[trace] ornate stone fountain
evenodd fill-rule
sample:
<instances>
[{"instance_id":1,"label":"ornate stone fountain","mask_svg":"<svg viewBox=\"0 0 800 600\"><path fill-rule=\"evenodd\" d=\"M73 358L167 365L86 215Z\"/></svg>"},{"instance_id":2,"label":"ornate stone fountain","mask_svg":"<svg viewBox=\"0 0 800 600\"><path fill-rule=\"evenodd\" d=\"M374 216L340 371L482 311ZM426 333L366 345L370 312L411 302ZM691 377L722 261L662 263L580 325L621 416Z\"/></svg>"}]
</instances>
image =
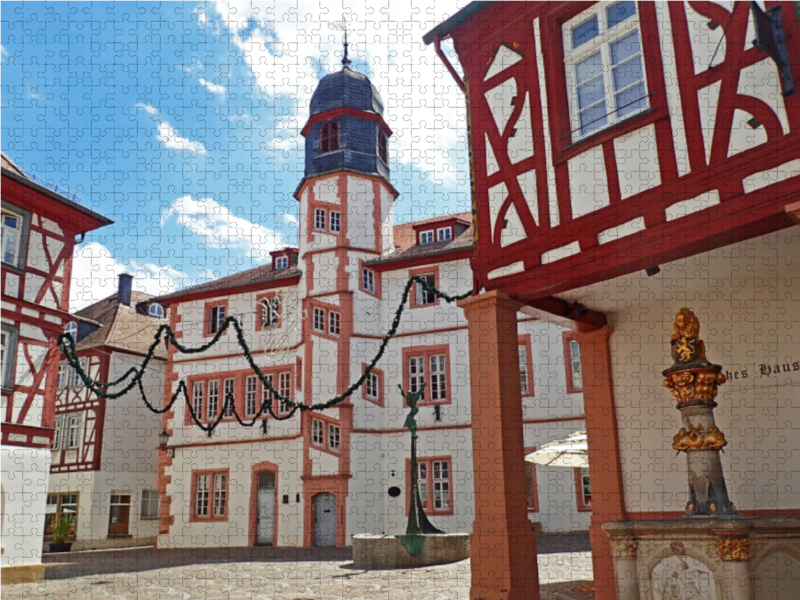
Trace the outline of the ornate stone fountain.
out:
<instances>
[{"instance_id":1,"label":"ornate stone fountain","mask_svg":"<svg viewBox=\"0 0 800 600\"><path fill-rule=\"evenodd\" d=\"M682 307L675 318L671 340L672 366L664 371L664 384L676 399L683 426L672 439L672 448L687 455L688 497L684 519L609 522L603 525L610 538L615 564L618 600L795 600L800 594L800 520L787 518L741 518L729 498L719 454L728 443L723 433L716 425L714 417L718 387L726 382L721 366L708 362L698 320L691 310Z\"/></svg>"}]
</instances>

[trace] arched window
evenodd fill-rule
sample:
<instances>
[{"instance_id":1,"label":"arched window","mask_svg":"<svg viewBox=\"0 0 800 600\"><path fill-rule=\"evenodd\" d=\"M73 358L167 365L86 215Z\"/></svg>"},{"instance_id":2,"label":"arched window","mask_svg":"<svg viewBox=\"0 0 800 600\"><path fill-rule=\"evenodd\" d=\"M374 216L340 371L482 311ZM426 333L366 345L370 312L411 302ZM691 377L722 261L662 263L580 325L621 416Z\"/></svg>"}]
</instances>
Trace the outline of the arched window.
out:
<instances>
[{"instance_id":1,"label":"arched window","mask_svg":"<svg viewBox=\"0 0 800 600\"><path fill-rule=\"evenodd\" d=\"M73 341L77 342L78 326L77 321L70 321L64 330L65 334L70 334L73 340Z\"/></svg>"},{"instance_id":2,"label":"arched window","mask_svg":"<svg viewBox=\"0 0 800 600\"><path fill-rule=\"evenodd\" d=\"M379 157L384 163L388 164L387 138L383 132L379 130L378 135L378 153Z\"/></svg>"},{"instance_id":3,"label":"arched window","mask_svg":"<svg viewBox=\"0 0 800 600\"><path fill-rule=\"evenodd\" d=\"M164 318L164 308L159 303L154 303L149 306L149 315L159 318Z\"/></svg>"},{"instance_id":4,"label":"arched window","mask_svg":"<svg viewBox=\"0 0 800 600\"><path fill-rule=\"evenodd\" d=\"M280 301L278 297L274 296L272 297L261 299L261 327L264 329L278 326L280 313Z\"/></svg>"},{"instance_id":5,"label":"arched window","mask_svg":"<svg viewBox=\"0 0 800 600\"><path fill-rule=\"evenodd\" d=\"M324 124L321 129L320 140L320 153L326 153L338 150L339 146L339 130L338 121L333 120Z\"/></svg>"}]
</instances>

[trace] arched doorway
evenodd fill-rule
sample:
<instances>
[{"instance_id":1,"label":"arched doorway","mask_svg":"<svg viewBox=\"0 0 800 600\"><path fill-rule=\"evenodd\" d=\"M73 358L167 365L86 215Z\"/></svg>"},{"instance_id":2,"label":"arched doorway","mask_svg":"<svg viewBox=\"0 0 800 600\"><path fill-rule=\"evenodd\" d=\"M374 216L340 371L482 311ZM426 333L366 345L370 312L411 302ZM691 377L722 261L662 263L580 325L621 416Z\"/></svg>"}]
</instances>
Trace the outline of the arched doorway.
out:
<instances>
[{"instance_id":1,"label":"arched doorway","mask_svg":"<svg viewBox=\"0 0 800 600\"><path fill-rule=\"evenodd\" d=\"M256 544L261 545L274 545L275 535L275 517L276 497L275 474L273 471L260 471L257 476L257 511L256 534Z\"/></svg>"},{"instance_id":2,"label":"arched doorway","mask_svg":"<svg viewBox=\"0 0 800 600\"><path fill-rule=\"evenodd\" d=\"M316 495L313 499L314 523L314 545L318 547L331 547L336 545L337 535L337 504L335 494L325 492Z\"/></svg>"}]
</instances>

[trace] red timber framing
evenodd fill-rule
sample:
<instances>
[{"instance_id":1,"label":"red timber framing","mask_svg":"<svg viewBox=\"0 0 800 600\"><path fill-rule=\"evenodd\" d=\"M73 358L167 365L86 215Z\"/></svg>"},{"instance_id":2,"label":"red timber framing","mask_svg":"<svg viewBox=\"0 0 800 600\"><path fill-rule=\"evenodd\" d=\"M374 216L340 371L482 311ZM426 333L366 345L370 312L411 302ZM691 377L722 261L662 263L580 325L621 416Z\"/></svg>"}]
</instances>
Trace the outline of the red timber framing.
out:
<instances>
[{"instance_id":1,"label":"red timber framing","mask_svg":"<svg viewBox=\"0 0 800 600\"><path fill-rule=\"evenodd\" d=\"M17 174L4 169L2 173L2 203L4 209L25 213L27 221L20 242L20 264L4 264L0 271L2 279L2 299L7 308L3 310L4 323L15 329L16 346L14 350L12 374L24 366L30 376L30 385L23 385L16 376L2 392L6 407L2 420L2 445L49 448L53 442L57 388L56 384L60 352L56 345L56 337L73 317L68 313L73 249L76 236L106 225L112 221ZM30 250L33 244L42 252L44 260L31 261Z\"/></svg>"},{"instance_id":2,"label":"red timber framing","mask_svg":"<svg viewBox=\"0 0 800 600\"><path fill-rule=\"evenodd\" d=\"M738 86L747 69L765 61L775 64L747 38L749 3L735 3L731 12L711 2L671 2L663 7L647 2L637 3L649 108L578 140L571 123L562 26L594 5L588 2L492 2L465 9L459 23L430 33L451 38L465 73L476 215L476 255L472 263L477 279L487 289L500 289L520 300L535 300L773 232L793 224L784 207L800 198L800 181L794 161L800 158L800 93L782 97L786 115L780 115L764 101L743 93ZM660 180L648 189L622 197L623 176L617 171L620 138L646 129L652 130L658 166L654 170ZM590 154L602 162L607 176L607 203L594 211L573 216L570 161L587 161ZM724 23L722 61L696 74L687 11L692 10L709 23ZM729 150L736 110L749 114L767 141L733 154ZM533 147L529 157L513 164L507 147L528 105ZM791 65L800 64L798 17L791 3L783 3L782 20ZM504 131L499 131L488 100L502 84L516 86ZM718 194L718 202L682 217L667 217L667 210L677 203L713 194ZM712 86L720 92L713 123L705 123L699 95ZM525 233L520 240L505 246L500 231L515 210ZM601 244L597 236L638 219L644 226L629 235ZM487 77L488 68L502 46L516 54L517 62ZM753 184L747 180L779 167L790 173L775 177L772 185ZM497 160L497 169L489 169L486 145L488 141ZM490 276L495 270L519 263L514 274ZM490 191L503 184L506 191L504 198L490 200ZM558 260L549 252L567 247L572 254ZM671 79L676 78L679 95L667 90ZM675 55L667 66L663 58L666 47ZM667 77L667 67L676 73Z\"/></svg>"},{"instance_id":3,"label":"red timber framing","mask_svg":"<svg viewBox=\"0 0 800 600\"><path fill-rule=\"evenodd\" d=\"M54 459L51 465L51 473L60 473L95 470L99 470L101 467L106 406L106 400L97 396L86 387L82 385L77 387L66 387L58 390L55 415L66 419L71 415L78 413L82 415L80 436L81 442L75 450L58 450L54 452ZM88 373L98 381L109 381L110 354L112 349L105 347L80 352L79 357L86 357L88 362ZM62 447L65 439L62 433Z\"/></svg>"}]
</instances>

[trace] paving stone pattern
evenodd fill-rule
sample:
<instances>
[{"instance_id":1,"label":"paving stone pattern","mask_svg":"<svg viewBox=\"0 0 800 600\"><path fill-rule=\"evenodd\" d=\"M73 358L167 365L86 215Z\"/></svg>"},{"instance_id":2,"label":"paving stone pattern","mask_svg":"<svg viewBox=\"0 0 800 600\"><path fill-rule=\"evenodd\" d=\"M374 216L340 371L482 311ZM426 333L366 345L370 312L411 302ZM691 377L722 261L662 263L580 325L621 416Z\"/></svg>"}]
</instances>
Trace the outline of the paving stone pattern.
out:
<instances>
[{"instance_id":1,"label":"paving stone pattern","mask_svg":"<svg viewBox=\"0 0 800 600\"><path fill-rule=\"evenodd\" d=\"M327 600L342 599L365 600L452 600L469 598L470 560L447 565L409 569L363 571L352 568L351 549L298 549L242 548L205 550L157 550L146 548L134 550L100 551L45 556L46 580L38 583L3 586L3 600L87 599L92 600L250 600L254 598L276 600ZM583 536L541 536L539 566L543 600L590 600L594 594L576 589L591 583L592 571L588 540Z\"/></svg>"}]
</instances>

